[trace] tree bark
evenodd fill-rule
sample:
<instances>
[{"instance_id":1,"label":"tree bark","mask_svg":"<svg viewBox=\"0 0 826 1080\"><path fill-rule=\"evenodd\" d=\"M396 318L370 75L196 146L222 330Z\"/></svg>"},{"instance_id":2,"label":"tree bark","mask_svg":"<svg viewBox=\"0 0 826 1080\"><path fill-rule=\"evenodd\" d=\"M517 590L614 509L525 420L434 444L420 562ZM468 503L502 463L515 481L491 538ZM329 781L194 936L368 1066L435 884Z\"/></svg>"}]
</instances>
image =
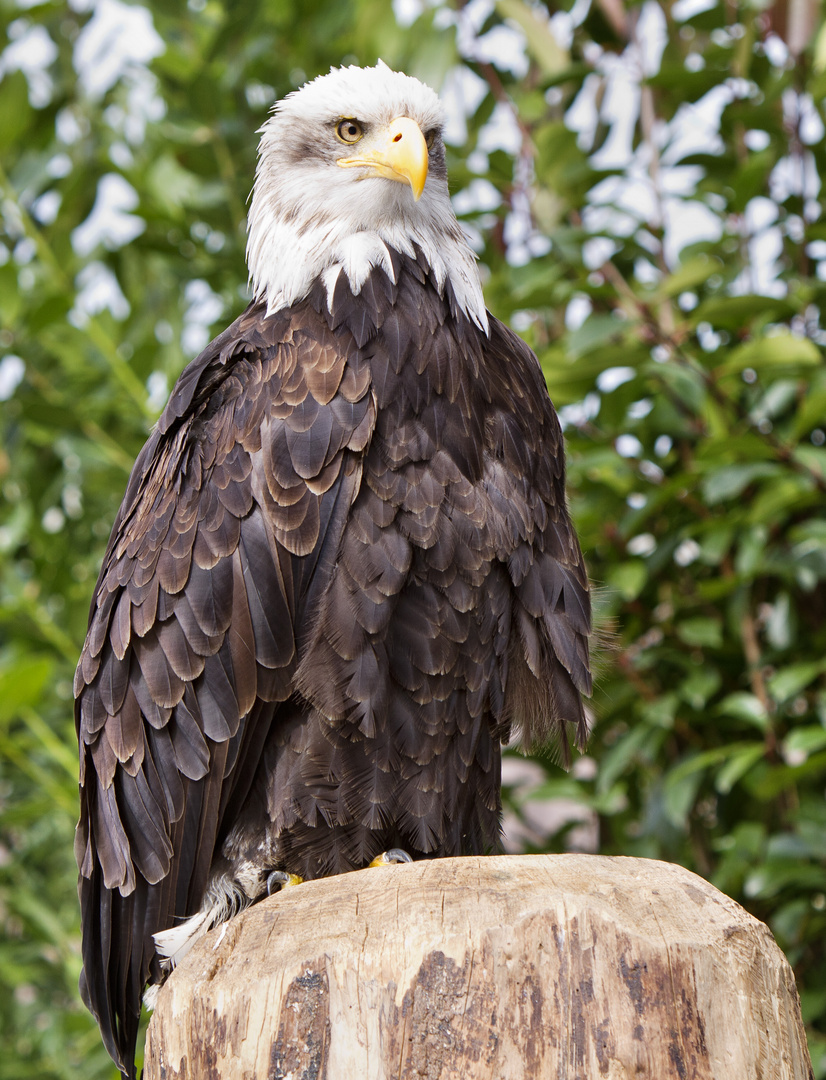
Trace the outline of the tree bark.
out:
<instances>
[{"instance_id":1,"label":"tree bark","mask_svg":"<svg viewBox=\"0 0 826 1080\"><path fill-rule=\"evenodd\" d=\"M372 869L295 886L249 909L199 942L162 988L147 1037L145 1080L384 1080L388 1078L439 1080L519 1080L552 1077L561 1080L811 1080L812 1074L793 975L767 927L705 881L678 866L642 859L573 855L440 859Z\"/></svg>"}]
</instances>

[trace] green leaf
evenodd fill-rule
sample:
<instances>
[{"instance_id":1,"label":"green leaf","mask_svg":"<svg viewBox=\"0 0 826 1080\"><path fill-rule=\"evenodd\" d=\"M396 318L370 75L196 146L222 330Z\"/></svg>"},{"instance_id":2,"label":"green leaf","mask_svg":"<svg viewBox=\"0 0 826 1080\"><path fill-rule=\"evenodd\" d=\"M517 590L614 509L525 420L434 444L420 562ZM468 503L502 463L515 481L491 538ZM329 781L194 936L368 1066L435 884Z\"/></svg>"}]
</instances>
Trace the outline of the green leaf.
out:
<instances>
[{"instance_id":1,"label":"green leaf","mask_svg":"<svg viewBox=\"0 0 826 1080\"><path fill-rule=\"evenodd\" d=\"M753 725L761 731L765 731L768 725L769 718L765 708L759 698L751 693L740 691L728 695L720 702L715 711L719 714L743 720Z\"/></svg>"},{"instance_id":2,"label":"green leaf","mask_svg":"<svg viewBox=\"0 0 826 1080\"><path fill-rule=\"evenodd\" d=\"M826 421L826 386L822 386L818 389L812 388L807 395L802 405L797 412L794 422L793 431L795 437L800 438L815 427L822 426Z\"/></svg>"},{"instance_id":3,"label":"green leaf","mask_svg":"<svg viewBox=\"0 0 826 1080\"><path fill-rule=\"evenodd\" d=\"M0 669L0 723L6 723L25 706L33 706L37 704L47 683L53 677L54 663L51 657L33 655L7 660Z\"/></svg>"},{"instance_id":4,"label":"green leaf","mask_svg":"<svg viewBox=\"0 0 826 1080\"><path fill-rule=\"evenodd\" d=\"M546 19L542 18L522 0L496 0L496 8L503 16L516 22L525 33L527 49L544 73L549 76L559 75L567 69L570 63L569 54L561 48Z\"/></svg>"},{"instance_id":5,"label":"green leaf","mask_svg":"<svg viewBox=\"0 0 826 1080\"><path fill-rule=\"evenodd\" d=\"M767 862L748 876L744 886L745 896L750 899L767 899L775 896L785 889L792 887L798 890L823 890L826 886L826 872L819 867L803 864L799 859L789 860L774 859Z\"/></svg>"},{"instance_id":6,"label":"green leaf","mask_svg":"<svg viewBox=\"0 0 826 1080\"><path fill-rule=\"evenodd\" d=\"M694 289L705 282L712 275L718 272L722 265L720 261L704 253L687 260L673 273L667 276L657 288L646 298L646 302L656 304L664 300Z\"/></svg>"},{"instance_id":7,"label":"green leaf","mask_svg":"<svg viewBox=\"0 0 826 1080\"><path fill-rule=\"evenodd\" d=\"M732 177L732 187L735 193L735 197L732 201L732 207L738 212L743 213L752 198L762 194L767 185L767 178L777 159L777 153L775 147L769 146L765 150L750 154L743 165L738 168Z\"/></svg>"},{"instance_id":8,"label":"green leaf","mask_svg":"<svg viewBox=\"0 0 826 1080\"><path fill-rule=\"evenodd\" d=\"M793 664L780 669L768 680L768 688L775 700L782 703L794 697L807 687L821 674L826 670L826 660L817 660Z\"/></svg>"},{"instance_id":9,"label":"green leaf","mask_svg":"<svg viewBox=\"0 0 826 1080\"><path fill-rule=\"evenodd\" d=\"M780 650L784 650L790 647L794 638L795 622L793 618L791 597L788 592L781 592L765 616L765 629L766 639L773 648Z\"/></svg>"},{"instance_id":10,"label":"green leaf","mask_svg":"<svg viewBox=\"0 0 826 1080\"><path fill-rule=\"evenodd\" d=\"M679 698L677 693L666 693L643 706L642 713L647 723L668 729L672 729L679 704Z\"/></svg>"},{"instance_id":11,"label":"green leaf","mask_svg":"<svg viewBox=\"0 0 826 1080\"><path fill-rule=\"evenodd\" d=\"M608 578L608 584L619 592L626 601L636 599L644 587L647 579L648 572L644 562L640 560L629 560L612 568Z\"/></svg>"},{"instance_id":12,"label":"green leaf","mask_svg":"<svg viewBox=\"0 0 826 1080\"><path fill-rule=\"evenodd\" d=\"M812 341L785 332L769 337L757 338L733 350L726 361L718 367L716 372L718 376L742 372L749 367L759 373L772 372L776 369L796 367L809 368L823 363L823 354Z\"/></svg>"},{"instance_id":13,"label":"green leaf","mask_svg":"<svg viewBox=\"0 0 826 1080\"><path fill-rule=\"evenodd\" d=\"M740 742L725 746L710 749L686 758L668 773L669 782L680 783L687 777L704 772L742 752L752 749L754 744L750 742Z\"/></svg>"},{"instance_id":14,"label":"green leaf","mask_svg":"<svg viewBox=\"0 0 826 1080\"><path fill-rule=\"evenodd\" d=\"M167 212L176 217L187 207L205 208L219 203L227 197L223 185L217 180L205 181L193 173L181 167L171 154L164 154L157 159L147 174L147 186L153 197Z\"/></svg>"},{"instance_id":15,"label":"green leaf","mask_svg":"<svg viewBox=\"0 0 826 1080\"><path fill-rule=\"evenodd\" d=\"M739 542L735 562L736 572L744 577L749 577L757 573L763 561L767 537L767 531L763 525L753 525L753 526L739 534Z\"/></svg>"},{"instance_id":16,"label":"green leaf","mask_svg":"<svg viewBox=\"0 0 826 1080\"><path fill-rule=\"evenodd\" d=\"M692 311L689 317L694 326L705 321L718 328L741 332L743 327L755 322L773 321L792 317L794 310L787 300L768 297L761 295L745 295L736 296L715 296L705 300Z\"/></svg>"},{"instance_id":17,"label":"green leaf","mask_svg":"<svg viewBox=\"0 0 826 1080\"><path fill-rule=\"evenodd\" d=\"M717 669L707 669L694 671L688 678L684 679L680 686L680 693L684 700L695 710L700 710L720 687L721 677Z\"/></svg>"},{"instance_id":18,"label":"green leaf","mask_svg":"<svg viewBox=\"0 0 826 1080\"><path fill-rule=\"evenodd\" d=\"M826 729L820 726L809 726L802 728L797 728L790 733L783 742L783 755L790 764L800 764L812 754L826 747Z\"/></svg>"},{"instance_id":19,"label":"green leaf","mask_svg":"<svg viewBox=\"0 0 826 1080\"><path fill-rule=\"evenodd\" d=\"M815 39L813 62L814 69L819 72L826 70L826 23L820 27Z\"/></svg>"},{"instance_id":20,"label":"green leaf","mask_svg":"<svg viewBox=\"0 0 826 1080\"><path fill-rule=\"evenodd\" d=\"M722 794L728 794L737 782L756 764L765 756L765 747L761 744L756 744L750 747L742 747L735 752L719 771L715 779L716 790Z\"/></svg>"},{"instance_id":21,"label":"green leaf","mask_svg":"<svg viewBox=\"0 0 826 1080\"><path fill-rule=\"evenodd\" d=\"M570 354L576 358L580 357L609 342L618 342L628 329L628 324L612 315L590 315L577 330L570 334L568 341Z\"/></svg>"},{"instance_id":22,"label":"green leaf","mask_svg":"<svg viewBox=\"0 0 826 1080\"><path fill-rule=\"evenodd\" d=\"M677 828L686 830L691 809L695 802L702 779L700 771L684 773L678 777L674 771L667 776L664 787L664 808L666 817L671 824Z\"/></svg>"},{"instance_id":23,"label":"green leaf","mask_svg":"<svg viewBox=\"0 0 826 1080\"><path fill-rule=\"evenodd\" d=\"M795 460L801 463L816 477L821 481L826 481L826 450L821 447L802 444L795 449L794 456Z\"/></svg>"},{"instance_id":24,"label":"green leaf","mask_svg":"<svg viewBox=\"0 0 826 1080\"><path fill-rule=\"evenodd\" d=\"M713 648L719 648L722 644L723 639L722 632L722 625L719 619L703 617L682 620L677 627L677 635L686 645Z\"/></svg>"},{"instance_id":25,"label":"green leaf","mask_svg":"<svg viewBox=\"0 0 826 1080\"><path fill-rule=\"evenodd\" d=\"M14 71L3 74L0 84L0 149L5 149L11 146L20 138L30 125L31 109L28 96L28 85L25 75L20 71Z\"/></svg>"},{"instance_id":26,"label":"green leaf","mask_svg":"<svg viewBox=\"0 0 826 1080\"><path fill-rule=\"evenodd\" d=\"M607 751L601 760L597 780L597 792L603 794L613 788L615 782L629 767L632 761L645 745L651 743L651 729L646 725L639 725L618 740L616 744Z\"/></svg>"},{"instance_id":27,"label":"green leaf","mask_svg":"<svg viewBox=\"0 0 826 1080\"><path fill-rule=\"evenodd\" d=\"M17 273L16 268L12 265L0 267L0 321L6 327L11 327L15 322L23 306L23 298L18 290Z\"/></svg>"},{"instance_id":28,"label":"green leaf","mask_svg":"<svg viewBox=\"0 0 826 1080\"><path fill-rule=\"evenodd\" d=\"M720 564L730 549L734 533L734 529L729 525L714 525L697 537L700 544L702 561L708 565L715 566Z\"/></svg>"},{"instance_id":29,"label":"green leaf","mask_svg":"<svg viewBox=\"0 0 826 1080\"><path fill-rule=\"evenodd\" d=\"M737 497L756 480L774 476L781 472L781 465L765 461L747 464L729 465L714 470L705 476L703 482L703 496L708 505L714 505Z\"/></svg>"},{"instance_id":30,"label":"green leaf","mask_svg":"<svg viewBox=\"0 0 826 1080\"><path fill-rule=\"evenodd\" d=\"M703 374L693 366L684 365L672 360L661 364L647 364L644 370L647 374L662 380L673 394L674 398L681 406L696 414L700 413L706 401L707 391Z\"/></svg>"},{"instance_id":31,"label":"green leaf","mask_svg":"<svg viewBox=\"0 0 826 1080\"><path fill-rule=\"evenodd\" d=\"M789 514L797 513L808 505L817 506L822 500L815 487L813 478L806 475L788 472L771 483L761 485L749 508L748 519L755 523L764 523L771 527L786 520Z\"/></svg>"}]
</instances>

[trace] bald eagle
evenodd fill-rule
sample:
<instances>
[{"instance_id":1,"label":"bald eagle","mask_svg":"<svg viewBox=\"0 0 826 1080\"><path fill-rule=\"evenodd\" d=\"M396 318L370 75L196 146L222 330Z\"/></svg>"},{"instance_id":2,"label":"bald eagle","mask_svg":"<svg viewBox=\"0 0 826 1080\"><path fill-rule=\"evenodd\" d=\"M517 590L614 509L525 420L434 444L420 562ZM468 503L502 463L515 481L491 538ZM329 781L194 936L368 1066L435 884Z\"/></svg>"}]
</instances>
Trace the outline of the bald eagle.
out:
<instances>
[{"instance_id":1,"label":"bald eagle","mask_svg":"<svg viewBox=\"0 0 826 1080\"><path fill-rule=\"evenodd\" d=\"M99 1022L104 1044L124 1075L132 1077L142 993L204 933L290 875L309 879L359 868L396 846L416 858L495 851L500 834L500 746L515 734L530 746L572 727L581 745L587 730L580 693L589 693L589 592L581 551L565 505L563 437L536 358L523 342L485 309L476 264L448 198L440 100L424 84L381 65L335 69L280 101L264 126L249 218L248 259L254 298L249 307L184 370L131 475L97 581L75 686L82 811L76 837L83 940L82 997Z\"/></svg>"}]
</instances>

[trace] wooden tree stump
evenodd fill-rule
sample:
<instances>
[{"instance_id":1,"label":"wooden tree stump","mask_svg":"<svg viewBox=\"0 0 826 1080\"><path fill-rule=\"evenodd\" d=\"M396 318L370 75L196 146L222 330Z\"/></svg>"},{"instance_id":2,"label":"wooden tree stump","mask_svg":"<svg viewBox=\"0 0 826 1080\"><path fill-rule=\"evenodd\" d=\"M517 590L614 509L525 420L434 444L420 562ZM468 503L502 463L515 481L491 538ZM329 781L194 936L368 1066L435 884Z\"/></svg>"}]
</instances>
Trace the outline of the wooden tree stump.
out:
<instances>
[{"instance_id":1,"label":"wooden tree stump","mask_svg":"<svg viewBox=\"0 0 826 1080\"><path fill-rule=\"evenodd\" d=\"M793 975L767 927L703 880L678 866L644 859L562 855L447 859L373 869L300 885L260 903L203 939L162 988L147 1037L145 1080L382 1080L394 1078L437 1080L524 1080L530 1078L637 1080L809 1080L812 1075Z\"/></svg>"}]
</instances>

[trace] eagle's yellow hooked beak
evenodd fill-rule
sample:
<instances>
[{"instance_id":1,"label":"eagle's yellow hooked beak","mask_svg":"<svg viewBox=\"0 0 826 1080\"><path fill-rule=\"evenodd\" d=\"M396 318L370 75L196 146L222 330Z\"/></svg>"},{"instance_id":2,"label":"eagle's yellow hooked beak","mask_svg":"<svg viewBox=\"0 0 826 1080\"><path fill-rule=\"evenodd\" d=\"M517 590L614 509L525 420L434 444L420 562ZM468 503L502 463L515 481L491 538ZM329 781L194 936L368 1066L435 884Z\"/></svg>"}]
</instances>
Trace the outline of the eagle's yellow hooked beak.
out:
<instances>
[{"instance_id":1,"label":"eagle's yellow hooked beak","mask_svg":"<svg viewBox=\"0 0 826 1080\"><path fill-rule=\"evenodd\" d=\"M382 129L373 136L364 138L353 156L340 159L336 162L342 168L363 167L369 171L369 175L387 178L409 184L417 202L423 191L428 173L428 150L425 139L417 123L408 117L397 117L387 127Z\"/></svg>"}]
</instances>

